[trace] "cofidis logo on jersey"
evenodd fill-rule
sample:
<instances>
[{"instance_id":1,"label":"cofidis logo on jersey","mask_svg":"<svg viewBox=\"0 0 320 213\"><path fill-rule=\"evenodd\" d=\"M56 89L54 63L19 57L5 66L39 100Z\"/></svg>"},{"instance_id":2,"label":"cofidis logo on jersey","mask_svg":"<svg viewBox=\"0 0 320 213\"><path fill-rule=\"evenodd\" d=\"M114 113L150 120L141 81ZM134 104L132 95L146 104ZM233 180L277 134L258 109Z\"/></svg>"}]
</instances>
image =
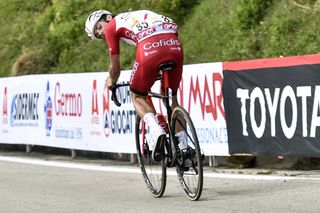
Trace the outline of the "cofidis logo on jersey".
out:
<instances>
[{"instance_id":1,"label":"cofidis logo on jersey","mask_svg":"<svg viewBox=\"0 0 320 213\"><path fill-rule=\"evenodd\" d=\"M143 45L143 49L146 50L154 49L156 48L170 46L170 47L175 46L179 46L181 45L179 41L180 40L175 39L165 40L166 39L161 39L161 40L153 42L154 43L148 42ZM180 51L180 46L179 49Z\"/></svg>"},{"instance_id":2,"label":"cofidis logo on jersey","mask_svg":"<svg viewBox=\"0 0 320 213\"><path fill-rule=\"evenodd\" d=\"M52 114L53 110L52 101L50 95L50 84L48 80L46 88L45 103L44 108L45 118L45 122L46 136L50 136L52 127Z\"/></svg>"}]
</instances>

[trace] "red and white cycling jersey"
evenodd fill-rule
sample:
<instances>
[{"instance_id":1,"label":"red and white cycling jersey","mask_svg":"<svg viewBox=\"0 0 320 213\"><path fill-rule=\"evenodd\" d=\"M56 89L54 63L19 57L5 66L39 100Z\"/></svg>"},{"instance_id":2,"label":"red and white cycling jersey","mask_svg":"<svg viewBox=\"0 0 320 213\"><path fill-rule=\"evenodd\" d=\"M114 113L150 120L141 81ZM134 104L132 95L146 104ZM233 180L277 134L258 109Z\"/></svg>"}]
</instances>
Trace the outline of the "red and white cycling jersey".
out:
<instances>
[{"instance_id":1,"label":"red and white cycling jersey","mask_svg":"<svg viewBox=\"0 0 320 213\"><path fill-rule=\"evenodd\" d=\"M136 45L136 60L131 74L130 83L130 87L131 91L137 94L146 95L155 81L159 73L159 64L167 62L175 62L176 66L173 70L169 72L169 86L172 90L172 94L176 94L182 76L183 62L183 49L181 43L178 38L177 29L177 25L169 18L147 10L142 10L133 12L123 13L118 15L111 20L105 28L105 36L109 49L109 55L116 55L120 53L119 43L120 39L132 45Z\"/></svg>"},{"instance_id":2,"label":"red and white cycling jersey","mask_svg":"<svg viewBox=\"0 0 320 213\"><path fill-rule=\"evenodd\" d=\"M158 34L164 34L169 33L173 34L177 33L178 26L173 21L173 20L165 16L157 14L151 11L145 10L140 10L138 11L129 12L125 13L121 13L111 20L105 29L105 33L107 44L108 42L110 56L111 55L119 54L119 40L122 40L130 44L135 45L145 39Z\"/></svg>"}]
</instances>

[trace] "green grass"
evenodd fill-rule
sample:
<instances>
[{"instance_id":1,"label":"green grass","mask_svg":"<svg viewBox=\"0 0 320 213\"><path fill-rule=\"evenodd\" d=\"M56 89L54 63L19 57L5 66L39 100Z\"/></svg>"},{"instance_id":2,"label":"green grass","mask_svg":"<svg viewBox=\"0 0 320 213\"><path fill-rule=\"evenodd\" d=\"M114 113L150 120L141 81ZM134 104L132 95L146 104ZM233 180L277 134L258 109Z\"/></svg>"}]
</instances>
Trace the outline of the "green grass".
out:
<instances>
[{"instance_id":1,"label":"green grass","mask_svg":"<svg viewBox=\"0 0 320 213\"><path fill-rule=\"evenodd\" d=\"M320 11L317 5L320 5L320 1L312 0L306 1L300 0L298 4L292 0L281 0L269 2L263 10L262 16L250 16L250 11L244 14L243 18L239 20L239 12L244 11L239 8L243 2L253 2L249 0L245 1L241 0L237 1L228 0L224 1L209 1L204 1L195 9L195 13L185 25L181 33L185 46L185 50L186 54L185 59L186 63L193 63L219 61L230 61L273 57L319 53L320 39L320 30L317 24L320 17ZM311 8L309 11L302 8L307 5ZM257 20L248 21L244 18L250 19L255 17ZM248 23L251 23L251 27L247 27ZM252 10L255 10L253 5Z\"/></svg>"}]
</instances>

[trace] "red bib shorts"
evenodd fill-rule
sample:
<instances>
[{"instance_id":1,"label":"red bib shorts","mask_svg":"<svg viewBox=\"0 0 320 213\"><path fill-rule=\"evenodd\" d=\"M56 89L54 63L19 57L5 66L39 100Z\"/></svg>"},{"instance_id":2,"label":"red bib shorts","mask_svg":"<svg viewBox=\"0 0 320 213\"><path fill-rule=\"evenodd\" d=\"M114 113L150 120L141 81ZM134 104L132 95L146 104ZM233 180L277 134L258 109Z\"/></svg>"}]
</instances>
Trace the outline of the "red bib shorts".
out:
<instances>
[{"instance_id":1,"label":"red bib shorts","mask_svg":"<svg viewBox=\"0 0 320 213\"><path fill-rule=\"evenodd\" d=\"M143 40L137 44L136 59L131 75L130 84L130 90L134 93L140 95L146 96L150 90L156 79L159 74L159 65L163 63L172 61L176 62L176 66L173 70L169 71L169 86L172 90L173 95L176 94L182 77L183 63L183 49L181 44L176 34L171 34L158 34Z\"/></svg>"}]
</instances>

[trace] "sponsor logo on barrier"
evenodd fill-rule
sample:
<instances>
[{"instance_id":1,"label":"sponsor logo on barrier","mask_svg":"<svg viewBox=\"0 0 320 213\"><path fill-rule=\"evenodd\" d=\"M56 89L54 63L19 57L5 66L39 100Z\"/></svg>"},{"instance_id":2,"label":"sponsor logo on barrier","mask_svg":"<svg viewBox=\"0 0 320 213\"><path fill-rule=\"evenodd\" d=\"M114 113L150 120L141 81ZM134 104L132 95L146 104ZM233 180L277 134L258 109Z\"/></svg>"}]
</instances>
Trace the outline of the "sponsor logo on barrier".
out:
<instances>
[{"instance_id":1,"label":"sponsor logo on barrier","mask_svg":"<svg viewBox=\"0 0 320 213\"><path fill-rule=\"evenodd\" d=\"M135 115L135 111L133 110L112 110L110 114L110 127L112 134L128 134L133 133L134 127Z\"/></svg>"},{"instance_id":2,"label":"sponsor logo on barrier","mask_svg":"<svg viewBox=\"0 0 320 213\"><path fill-rule=\"evenodd\" d=\"M92 94L91 109L91 124L95 125L94 126L94 130L91 130L90 133L92 135L100 136L101 134L102 133L98 130L96 130L101 128L97 128L97 125L100 125L99 109L98 98L97 84L97 80L93 80Z\"/></svg>"},{"instance_id":3,"label":"sponsor logo on barrier","mask_svg":"<svg viewBox=\"0 0 320 213\"><path fill-rule=\"evenodd\" d=\"M297 123L301 122L302 129L297 131L302 132L302 137L316 137L316 133L317 127L320 127L320 117L319 113L320 107L320 86L299 86L295 88L286 85L283 89L275 88L273 95L269 88L262 89L256 86L250 93L249 89L237 89L237 97L241 103L241 110L242 132L242 136L249 136L249 132L248 129L252 129L253 133L257 138L261 138L264 134L266 127L266 123L270 123L271 135L273 137L277 137L277 133L279 133L279 128L275 127L280 127L285 137L291 139L295 134L297 130ZM308 119L308 114L311 114L311 119ZM313 112L308 113L308 109ZM298 117L302 119L298 122ZM252 128L247 128L249 124ZM308 101L312 99L312 103ZM248 120L245 118L249 116Z\"/></svg>"},{"instance_id":4,"label":"sponsor logo on barrier","mask_svg":"<svg viewBox=\"0 0 320 213\"><path fill-rule=\"evenodd\" d=\"M83 104L82 101L82 97L80 93L71 92L63 90L62 88L63 88L59 81L55 84L54 95L54 107L55 113L57 117L60 117L60 119L66 119L67 117L78 118L82 117L82 108ZM72 139L79 140L83 138L83 129L79 127L68 127L56 125L54 131L55 137L58 138Z\"/></svg>"},{"instance_id":5,"label":"sponsor logo on barrier","mask_svg":"<svg viewBox=\"0 0 320 213\"><path fill-rule=\"evenodd\" d=\"M108 88L106 87L104 88L103 99L103 108L104 124L104 133L106 137L109 137L110 133L110 121L109 123L110 117L110 92Z\"/></svg>"},{"instance_id":6,"label":"sponsor logo on barrier","mask_svg":"<svg viewBox=\"0 0 320 213\"><path fill-rule=\"evenodd\" d=\"M57 82L55 86L54 100L54 104L55 112L57 116L64 116L77 117L81 117L82 113L82 97L80 93L65 93L61 91L61 87L60 82Z\"/></svg>"},{"instance_id":7,"label":"sponsor logo on barrier","mask_svg":"<svg viewBox=\"0 0 320 213\"><path fill-rule=\"evenodd\" d=\"M118 110L115 105L113 109L110 106L110 92L106 87L104 90L103 102L104 120L104 132L106 137L109 137L110 134L124 134L133 133L134 127L135 110L128 109L124 109L124 105L128 104L132 105L131 104L130 90L129 87L122 87L117 90L117 94L118 100L123 106Z\"/></svg>"},{"instance_id":8,"label":"sponsor logo on barrier","mask_svg":"<svg viewBox=\"0 0 320 213\"><path fill-rule=\"evenodd\" d=\"M4 133L9 133L9 130L5 128L8 124L8 92L7 87L4 87L3 105L2 116L2 122L3 126L2 126L3 128L1 132Z\"/></svg>"},{"instance_id":9,"label":"sponsor logo on barrier","mask_svg":"<svg viewBox=\"0 0 320 213\"><path fill-rule=\"evenodd\" d=\"M38 121L39 117L38 112L38 107L39 93L24 93L20 94L15 94L12 99L11 109L10 120L10 125L13 127L21 127L25 126L36 127L38 126Z\"/></svg>"},{"instance_id":10,"label":"sponsor logo on barrier","mask_svg":"<svg viewBox=\"0 0 320 213\"><path fill-rule=\"evenodd\" d=\"M46 88L45 103L44 108L45 118L45 122L46 136L50 136L51 131L52 127L52 118L53 110L52 101L50 95L50 83L48 80Z\"/></svg>"},{"instance_id":11,"label":"sponsor logo on barrier","mask_svg":"<svg viewBox=\"0 0 320 213\"><path fill-rule=\"evenodd\" d=\"M188 106L188 110L189 114L193 110L192 103L197 104L199 100L203 120L207 119L206 118L206 114L210 114L214 120L217 120L220 113L225 120L225 113L223 105L222 83L223 79L221 73L212 73L211 80L207 78L206 74L204 80L200 83L198 76L194 77L191 77L190 89L187 91L190 91L189 95Z\"/></svg>"},{"instance_id":12,"label":"sponsor logo on barrier","mask_svg":"<svg viewBox=\"0 0 320 213\"><path fill-rule=\"evenodd\" d=\"M82 128L66 128L68 129L61 127L56 127L55 130L55 137L58 138L73 139L77 140L81 140L83 136Z\"/></svg>"},{"instance_id":13,"label":"sponsor logo on barrier","mask_svg":"<svg viewBox=\"0 0 320 213\"><path fill-rule=\"evenodd\" d=\"M99 112L98 103L97 86L97 81L95 80L93 81L92 98L91 112L92 116L91 123L94 124L99 124Z\"/></svg>"},{"instance_id":14,"label":"sponsor logo on barrier","mask_svg":"<svg viewBox=\"0 0 320 213\"><path fill-rule=\"evenodd\" d=\"M2 123L4 124L8 124L8 117L7 102L8 98L6 97L8 97L7 92L7 87L4 87L4 91L3 102L3 110L2 114L3 116Z\"/></svg>"},{"instance_id":15,"label":"sponsor logo on barrier","mask_svg":"<svg viewBox=\"0 0 320 213\"><path fill-rule=\"evenodd\" d=\"M196 128L197 133L199 140L201 143L202 144L228 144L228 140L227 131L226 127L218 128L212 128L207 127L203 128Z\"/></svg>"}]
</instances>

